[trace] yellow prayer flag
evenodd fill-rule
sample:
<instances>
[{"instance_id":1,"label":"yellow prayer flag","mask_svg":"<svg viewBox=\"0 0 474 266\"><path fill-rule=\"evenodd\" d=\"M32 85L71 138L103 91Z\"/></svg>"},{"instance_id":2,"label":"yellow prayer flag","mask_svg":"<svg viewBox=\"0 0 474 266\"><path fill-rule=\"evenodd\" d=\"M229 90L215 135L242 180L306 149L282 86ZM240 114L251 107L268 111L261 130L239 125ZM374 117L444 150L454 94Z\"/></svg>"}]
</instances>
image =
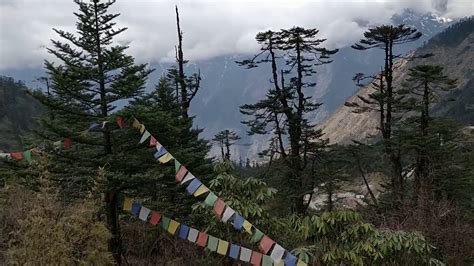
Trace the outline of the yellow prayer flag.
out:
<instances>
[{"instance_id":1,"label":"yellow prayer flag","mask_svg":"<svg viewBox=\"0 0 474 266\"><path fill-rule=\"evenodd\" d=\"M145 131L145 127L142 123L140 126L140 132L142 135Z\"/></svg>"},{"instance_id":2,"label":"yellow prayer flag","mask_svg":"<svg viewBox=\"0 0 474 266\"><path fill-rule=\"evenodd\" d=\"M298 259L298 261L297 266L307 266L309 265L300 259Z\"/></svg>"},{"instance_id":3,"label":"yellow prayer flag","mask_svg":"<svg viewBox=\"0 0 474 266\"><path fill-rule=\"evenodd\" d=\"M252 225L252 224L246 220L245 220L242 225L242 226L246 232L252 235L252 229L251 231Z\"/></svg>"},{"instance_id":4,"label":"yellow prayer flag","mask_svg":"<svg viewBox=\"0 0 474 266\"><path fill-rule=\"evenodd\" d=\"M132 207L132 199L127 197L125 197L123 205L123 210L126 211L131 211Z\"/></svg>"},{"instance_id":5,"label":"yellow prayer flag","mask_svg":"<svg viewBox=\"0 0 474 266\"><path fill-rule=\"evenodd\" d=\"M135 117L132 125L132 126L137 129L140 129L141 125L141 124Z\"/></svg>"},{"instance_id":6,"label":"yellow prayer flag","mask_svg":"<svg viewBox=\"0 0 474 266\"><path fill-rule=\"evenodd\" d=\"M201 185L194 193L193 195L196 197L197 197L209 191L209 190L205 185Z\"/></svg>"},{"instance_id":7,"label":"yellow prayer flag","mask_svg":"<svg viewBox=\"0 0 474 266\"><path fill-rule=\"evenodd\" d=\"M284 261L281 260L280 262L272 264L275 266L284 266L284 264L285 266Z\"/></svg>"},{"instance_id":8,"label":"yellow prayer flag","mask_svg":"<svg viewBox=\"0 0 474 266\"><path fill-rule=\"evenodd\" d=\"M217 251L218 254L225 255L227 254L227 252L229 244L227 241L221 240L219 239Z\"/></svg>"},{"instance_id":9,"label":"yellow prayer flag","mask_svg":"<svg viewBox=\"0 0 474 266\"><path fill-rule=\"evenodd\" d=\"M179 226L179 223L178 222L174 220L170 220L169 226L168 228L168 232L173 235L175 234Z\"/></svg>"},{"instance_id":10,"label":"yellow prayer flag","mask_svg":"<svg viewBox=\"0 0 474 266\"><path fill-rule=\"evenodd\" d=\"M175 158L169 153L168 153L164 155L159 158L158 161L161 163L166 163Z\"/></svg>"},{"instance_id":11,"label":"yellow prayer flag","mask_svg":"<svg viewBox=\"0 0 474 266\"><path fill-rule=\"evenodd\" d=\"M81 130L80 134L82 137L86 137L88 135L89 129L87 129L82 131Z\"/></svg>"}]
</instances>

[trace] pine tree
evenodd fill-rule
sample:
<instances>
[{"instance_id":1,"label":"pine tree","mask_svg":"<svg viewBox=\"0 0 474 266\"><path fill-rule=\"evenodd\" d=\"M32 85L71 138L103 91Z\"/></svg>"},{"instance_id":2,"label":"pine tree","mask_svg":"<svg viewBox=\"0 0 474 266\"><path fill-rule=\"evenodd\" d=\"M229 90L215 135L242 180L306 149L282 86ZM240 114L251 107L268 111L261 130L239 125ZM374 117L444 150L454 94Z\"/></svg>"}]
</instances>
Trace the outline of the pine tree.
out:
<instances>
[{"instance_id":1,"label":"pine tree","mask_svg":"<svg viewBox=\"0 0 474 266\"><path fill-rule=\"evenodd\" d=\"M76 34L57 29L53 30L64 40L60 41L52 40L53 46L47 51L56 57L56 62L45 61L45 68L51 80L51 95L36 94L37 98L52 111L52 116L42 119L42 129L37 133L46 139L71 138L76 144L77 153L68 151L57 155L57 167L51 171L61 174L63 186L77 193L87 177L92 175L98 167L110 165L114 159L114 155L118 150L114 137L114 133L117 128L113 123L112 115L119 103L142 94L147 76L151 73L145 64L135 64L133 57L125 54L127 46L113 44L114 38L126 30L126 28L116 28L114 20L120 15L108 13L108 9L115 1L102 2L98 0L84 1L75 0L80 12L75 13L77 20L76 26L77 30ZM121 262L121 245L116 200L110 200L107 209L107 223L113 236L110 242L110 248L117 263ZM117 181L122 174L113 172L108 176L109 192L115 191L119 185Z\"/></svg>"},{"instance_id":2,"label":"pine tree","mask_svg":"<svg viewBox=\"0 0 474 266\"><path fill-rule=\"evenodd\" d=\"M359 97L363 104L355 102L347 102L346 106L355 108L355 112L364 112L377 111L380 115L380 121L379 125L381 134L383 138L385 147L385 154L390 160L393 166L392 187L395 193L400 197L402 196L403 186L403 177L400 153L392 139L392 129L396 121L394 116L397 111L396 107L399 103L400 99L397 95L397 91L393 84L393 79L394 63L396 59L402 57L394 51L395 46L415 41L420 38L422 34L415 29L404 25L395 26L389 25L382 25L368 29L364 34L365 37L351 47L357 50L382 49L384 52L384 65L381 72L373 82L373 87L376 91L367 97ZM354 78L359 81L368 77L360 73Z\"/></svg>"},{"instance_id":3,"label":"pine tree","mask_svg":"<svg viewBox=\"0 0 474 266\"><path fill-rule=\"evenodd\" d=\"M237 63L252 68L264 63L272 63L272 81L274 88L268 92L267 98L254 105L245 105L241 107L241 112L248 115L253 115L254 119L247 122L251 127L251 131L261 134L266 133L265 128L271 123L271 128L281 140L282 135L287 131L290 147L287 162L290 169L288 184L292 191L289 195L294 198L294 209L300 213L304 213L307 207L304 203L304 195L312 192L310 178L303 175L303 171L309 163L308 156L310 140L318 139L320 135L308 119L308 115L316 110L321 104L313 102L310 96L306 95L304 90L313 87L317 84L308 80L316 73L315 66L330 63L329 57L337 52L337 50L329 50L320 46L326 40L317 38L319 31L315 29L305 29L298 26L278 32L267 31L257 34L256 39L261 46L261 51L251 59ZM278 58L284 55L287 59L285 68L278 69ZM283 141L280 141L280 150L283 156L287 155L283 147ZM294 75L288 83L285 83L284 75ZM278 78L279 70L281 74L280 81Z\"/></svg>"},{"instance_id":4,"label":"pine tree","mask_svg":"<svg viewBox=\"0 0 474 266\"><path fill-rule=\"evenodd\" d=\"M408 96L407 103L412 111L416 112L416 117L410 118L409 122L413 123L417 130L417 142L415 146L417 155L415 173L415 187L414 196L422 193L426 196L431 194L432 181L430 177L430 152L433 147L430 147L432 143L432 136L434 132L430 132L430 123L432 119L430 112L432 104L442 97L439 92L450 90L454 88L456 81L443 74L443 67L436 65L418 65L408 70L408 77L404 85L407 89L402 92ZM436 145L438 141L435 141Z\"/></svg>"},{"instance_id":5,"label":"pine tree","mask_svg":"<svg viewBox=\"0 0 474 266\"><path fill-rule=\"evenodd\" d=\"M241 139L239 135L235 132L230 130L224 130L217 133L212 140L214 142L218 145L219 145L221 152L222 160L230 160L231 155L230 151L230 147L235 144L236 144L237 141Z\"/></svg>"}]
</instances>

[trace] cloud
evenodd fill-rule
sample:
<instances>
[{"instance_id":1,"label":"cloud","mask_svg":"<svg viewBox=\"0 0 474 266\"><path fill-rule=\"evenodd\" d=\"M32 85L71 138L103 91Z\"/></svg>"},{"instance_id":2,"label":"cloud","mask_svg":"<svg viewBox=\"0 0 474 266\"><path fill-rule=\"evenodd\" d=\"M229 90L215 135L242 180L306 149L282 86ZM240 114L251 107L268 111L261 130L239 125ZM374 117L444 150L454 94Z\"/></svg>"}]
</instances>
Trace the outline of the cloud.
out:
<instances>
[{"instance_id":1,"label":"cloud","mask_svg":"<svg viewBox=\"0 0 474 266\"><path fill-rule=\"evenodd\" d=\"M258 31L269 29L277 30L297 25L320 28L321 36L328 39L326 45L333 47L344 46L358 39L367 26L389 22L391 17L407 8L420 12L434 12L452 18L458 18L472 14L473 8L471 0L390 0L263 0L188 0L182 1L158 0L118 0L110 11L122 13L117 22L120 27L128 27L127 31L118 37L118 41L131 45L129 51L140 62L155 62L172 61L174 57L174 47L176 43L176 30L174 5L178 3L180 10L181 26L184 32L184 47L187 58L194 60L208 59L215 56L238 53L251 53L258 49L253 38ZM40 66L45 58L51 58L47 53L45 47L51 47L50 39L58 39L52 28L58 28L74 32L75 18L72 13L78 10L73 1L63 0L3 0L0 4L0 70Z\"/></svg>"}]
</instances>

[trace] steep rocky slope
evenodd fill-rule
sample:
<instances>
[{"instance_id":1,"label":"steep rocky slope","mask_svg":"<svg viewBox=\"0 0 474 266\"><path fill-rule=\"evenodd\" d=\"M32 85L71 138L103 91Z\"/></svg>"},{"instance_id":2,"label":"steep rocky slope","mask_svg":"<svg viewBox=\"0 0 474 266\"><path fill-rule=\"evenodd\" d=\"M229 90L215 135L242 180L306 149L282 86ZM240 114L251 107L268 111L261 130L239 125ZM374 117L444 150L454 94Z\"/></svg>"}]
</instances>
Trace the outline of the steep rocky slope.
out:
<instances>
[{"instance_id":1,"label":"steep rocky slope","mask_svg":"<svg viewBox=\"0 0 474 266\"><path fill-rule=\"evenodd\" d=\"M23 147L23 141L22 136L30 132L34 127L34 119L43 112L43 108L36 100L26 93L27 89L23 83L15 81L11 78L0 76L0 151L6 151L21 150Z\"/></svg>"},{"instance_id":2,"label":"steep rocky slope","mask_svg":"<svg viewBox=\"0 0 474 266\"><path fill-rule=\"evenodd\" d=\"M424 59L418 59L409 61L405 60L399 60L396 64L397 68L394 74L394 84L399 87L405 78L405 74L410 67L419 64L438 64L444 67L447 74L451 77L458 79L458 87L435 105L434 110L436 114L444 115L448 115L462 123L469 124L474 123L474 91L473 70L474 54L472 50L474 42L474 23L472 18L455 24L444 32L436 36L414 52L414 56L433 52L434 56ZM364 141L371 141L367 138L372 135L378 135L377 127L378 121L377 113L369 113L357 114L353 113L351 108L343 106L338 109L322 123L319 126L331 143L337 143L346 144L351 142L351 140ZM370 85L361 89L354 95L346 100L351 101L360 102L357 96L366 96L374 90Z\"/></svg>"}]
</instances>

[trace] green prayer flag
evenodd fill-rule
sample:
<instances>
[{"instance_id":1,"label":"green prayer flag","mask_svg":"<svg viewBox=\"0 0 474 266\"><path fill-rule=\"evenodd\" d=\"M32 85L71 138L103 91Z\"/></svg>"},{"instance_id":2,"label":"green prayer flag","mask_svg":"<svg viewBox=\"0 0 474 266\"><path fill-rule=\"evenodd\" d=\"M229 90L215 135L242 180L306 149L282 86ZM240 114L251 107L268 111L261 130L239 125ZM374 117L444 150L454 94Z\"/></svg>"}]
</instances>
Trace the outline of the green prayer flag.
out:
<instances>
[{"instance_id":1,"label":"green prayer flag","mask_svg":"<svg viewBox=\"0 0 474 266\"><path fill-rule=\"evenodd\" d=\"M32 162L31 154L31 150L26 150L28 151L24 151L23 154L23 158L30 163Z\"/></svg>"},{"instance_id":2,"label":"green prayer flag","mask_svg":"<svg viewBox=\"0 0 474 266\"><path fill-rule=\"evenodd\" d=\"M260 265L265 266L273 266L273 262L270 256L266 255L264 255L262 259L262 264Z\"/></svg>"},{"instance_id":3,"label":"green prayer flag","mask_svg":"<svg viewBox=\"0 0 474 266\"><path fill-rule=\"evenodd\" d=\"M261 240L264 234L259 229L255 229L255 232L252 237L251 240L252 243L256 243Z\"/></svg>"},{"instance_id":4,"label":"green prayer flag","mask_svg":"<svg viewBox=\"0 0 474 266\"><path fill-rule=\"evenodd\" d=\"M214 204L218 198L213 192L210 192L206 198L204 202L206 206L213 207L214 205Z\"/></svg>"},{"instance_id":5,"label":"green prayer flag","mask_svg":"<svg viewBox=\"0 0 474 266\"><path fill-rule=\"evenodd\" d=\"M181 166L180 162L175 159L175 172L176 174Z\"/></svg>"},{"instance_id":6,"label":"green prayer flag","mask_svg":"<svg viewBox=\"0 0 474 266\"><path fill-rule=\"evenodd\" d=\"M142 136L139 143L142 143L146 141L151 135L146 129Z\"/></svg>"},{"instance_id":7,"label":"green prayer flag","mask_svg":"<svg viewBox=\"0 0 474 266\"><path fill-rule=\"evenodd\" d=\"M208 239L207 248L211 251L215 252L217 250L218 244L218 239L215 237L209 235Z\"/></svg>"},{"instance_id":8,"label":"green prayer flag","mask_svg":"<svg viewBox=\"0 0 474 266\"><path fill-rule=\"evenodd\" d=\"M169 225L170 221L170 218L163 216L161 220L161 225L164 230L168 230Z\"/></svg>"}]
</instances>

